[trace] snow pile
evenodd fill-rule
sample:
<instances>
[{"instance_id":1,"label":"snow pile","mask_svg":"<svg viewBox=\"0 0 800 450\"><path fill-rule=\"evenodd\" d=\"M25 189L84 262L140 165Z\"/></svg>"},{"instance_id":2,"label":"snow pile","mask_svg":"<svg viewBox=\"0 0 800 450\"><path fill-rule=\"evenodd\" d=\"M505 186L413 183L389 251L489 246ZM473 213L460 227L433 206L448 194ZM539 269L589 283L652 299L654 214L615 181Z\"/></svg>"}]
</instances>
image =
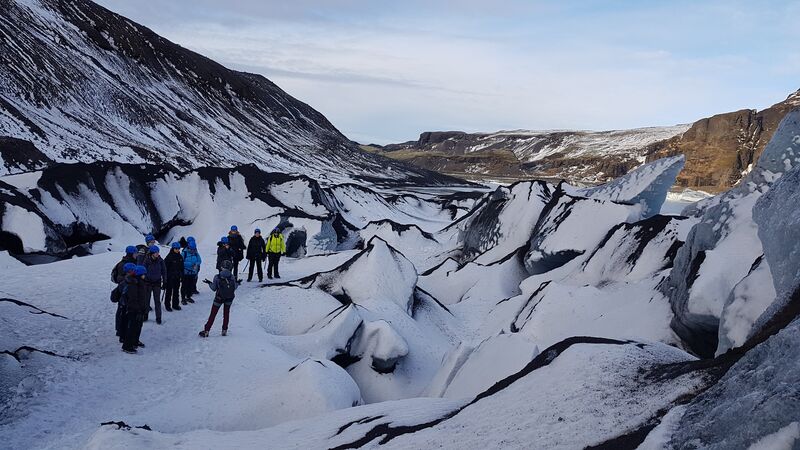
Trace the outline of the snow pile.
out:
<instances>
[{"instance_id":1,"label":"snow pile","mask_svg":"<svg viewBox=\"0 0 800 450\"><path fill-rule=\"evenodd\" d=\"M624 176L597 187L582 189L578 191L579 195L597 199L608 200L624 203L640 205L641 209L640 218L644 219L659 213L670 189L674 184L677 176L685 165L685 158L682 154L657 160L639 167Z\"/></svg>"},{"instance_id":2,"label":"snow pile","mask_svg":"<svg viewBox=\"0 0 800 450\"><path fill-rule=\"evenodd\" d=\"M453 398L472 398L491 387L494 383L520 371L539 354L538 346L522 334L501 334L497 336L488 338L475 347L463 344L452 351L444 362L440 371L427 389L430 396Z\"/></svg>"},{"instance_id":3,"label":"snow pile","mask_svg":"<svg viewBox=\"0 0 800 450\"><path fill-rule=\"evenodd\" d=\"M487 196L466 216L442 232L459 230L459 240L461 244L461 261L473 261L488 264L498 261L527 244L541 214L551 200L554 192L554 186L540 181L535 182L518 182L508 187L500 186L494 192Z\"/></svg>"}]
</instances>

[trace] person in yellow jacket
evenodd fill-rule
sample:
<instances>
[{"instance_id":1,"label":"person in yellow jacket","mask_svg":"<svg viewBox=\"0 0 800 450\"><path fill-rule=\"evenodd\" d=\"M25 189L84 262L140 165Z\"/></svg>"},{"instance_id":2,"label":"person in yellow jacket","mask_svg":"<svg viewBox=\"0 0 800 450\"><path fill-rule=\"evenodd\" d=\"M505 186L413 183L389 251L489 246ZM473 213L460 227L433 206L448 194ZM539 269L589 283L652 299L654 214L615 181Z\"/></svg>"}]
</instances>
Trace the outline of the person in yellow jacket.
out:
<instances>
[{"instance_id":1,"label":"person in yellow jacket","mask_svg":"<svg viewBox=\"0 0 800 450\"><path fill-rule=\"evenodd\" d=\"M279 228L276 227L271 233L266 242L266 250L268 261L267 275L269 279L276 278L280 278L279 271L279 263L281 256L286 254L286 249L284 237Z\"/></svg>"}]
</instances>

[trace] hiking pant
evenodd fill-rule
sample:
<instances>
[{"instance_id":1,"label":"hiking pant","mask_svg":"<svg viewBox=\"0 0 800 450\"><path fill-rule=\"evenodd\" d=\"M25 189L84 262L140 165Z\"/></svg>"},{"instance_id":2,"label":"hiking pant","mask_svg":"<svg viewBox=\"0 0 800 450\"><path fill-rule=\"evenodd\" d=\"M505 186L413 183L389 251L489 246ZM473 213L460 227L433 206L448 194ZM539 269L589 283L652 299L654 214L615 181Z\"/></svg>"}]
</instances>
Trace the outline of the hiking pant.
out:
<instances>
[{"instance_id":1,"label":"hiking pant","mask_svg":"<svg viewBox=\"0 0 800 450\"><path fill-rule=\"evenodd\" d=\"M124 339L126 331L127 324L125 315L126 309L122 304L118 303L115 318L115 322L116 336Z\"/></svg>"},{"instance_id":2,"label":"hiking pant","mask_svg":"<svg viewBox=\"0 0 800 450\"><path fill-rule=\"evenodd\" d=\"M223 303L221 299L218 298L214 300L207 323L205 324L204 331L209 332L212 327L218 312ZM223 318L223 322L222 329L227 331L229 323L230 309L232 304L232 300L224 301Z\"/></svg>"},{"instance_id":3,"label":"hiking pant","mask_svg":"<svg viewBox=\"0 0 800 450\"><path fill-rule=\"evenodd\" d=\"M161 287L159 283L145 282L146 289L147 299L148 308L150 304L150 299L152 296L157 321L161 319ZM145 320L149 319L149 311L145 313Z\"/></svg>"},{"instance_id":4,"label":"hiking pant","mask_svg":"<svg viewBox=\"0 0 800 450\"><path fill-rule=\"evenodd\" d=\"M184 274L181 285L181 296L183 300L185 300L192 297L196 291L196 288L198 277L197 275L190 275Z\"/></svg>"},{"instance_id":5,"label":"hiking pant","mask_svg":"<svg viewBox=\"0 0 800 450\"><path fill-rule=\"evenodd\" d=\"M272 277L278 278L280 277L279 272L279 262L281 257L281 253L268 253L268 267L267 272L268 278L274 278Z\"/></svg>"},{"instance_id":6,"label":"hiking pant","mask_svg":"<svg viewBox=\"0 0 800 450\"><path fill-rule=\"evenodd\" d=\"M180 285L181 281L179 276L171 277L166 279L166 288L165 299L164 303L165 307L170 307L174 308L179 306L180 298L179 299Z\"/></svg>"},{"instance_id":7,"label":"hiking pant","mask_svg":"<svg viewBox=\"0 0 800 450\"><path fill-rule=\"evenodd\" d=\"M135 350L140 339L143 319L143 313L126 311L125 313L126 331L122 348L126 350Z\"/></svg>"},{"instance_id":8,"label":"hiking pant","mask_svg":"<svg viewBox=\"0 0 800 450\"><path fill-rule=\"evenodd\" d=\"M248 281L251 281L253 277L254 266L257 266L257 273L259 281L263 281L263 276L262 261L259 257L259 259L249 259Z\"/></svg>"},{"instance_id":9,"label":"hiking pant","mask_svg":"<svg viewBox=\"0 0 800 450\"><path fill-rule=\"evenodd\" d=\"M239 280L238 274L239 266L242 260L237 260L233 261L233 268L232 272L234 276L234 279Z\"/></svg>"}]
</instances>

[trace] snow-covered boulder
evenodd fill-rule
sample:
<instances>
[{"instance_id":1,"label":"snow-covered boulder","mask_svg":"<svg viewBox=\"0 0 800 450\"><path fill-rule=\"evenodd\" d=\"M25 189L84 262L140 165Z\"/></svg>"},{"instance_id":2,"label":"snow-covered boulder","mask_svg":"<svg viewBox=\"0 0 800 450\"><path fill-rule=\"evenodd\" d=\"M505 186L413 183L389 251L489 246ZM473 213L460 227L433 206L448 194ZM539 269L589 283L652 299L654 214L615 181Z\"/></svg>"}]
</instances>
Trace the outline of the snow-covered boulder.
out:
<instances>
[{"instance_id":1,"label":"snow-covered boulder","mask_svg":"<svg viewBox=\"0 0 800 450\"><path fill-rule=\"evenodd\" d=\"M583 265L573 276L574 282L585 282L597 286L613 281L637 281L650 277L657 272L671 267L676 253L693 222L684 218L657 215L635 223L621 223L612 228Z\"/></svg>"},{"instance_id":2,"label":"snow-covered boulder","mask_svg":"<svg viewBox=\"0 0 800 450\"><path fill-rule=\"evenodd\" d=\"M371 222L364 228L357 232L364 242L368 242L376 236L400 252L413 263L418 272L423 272L434 266L447 257L442 255L447 251L433 234L427 232L412 224L399 224L387 219L379 221Z\"/></svg>"},{"instance_id":3,"label":"snow-covered boulder","mask_svg":"<svg viewBox=\"0 0 800 450\"><path fill-rule=\"evenodd\" d=\"M743 345L752 332L755 323L776 299L776 295L769 265L765 258L762 257L756 260L747 276L738 283L731 292L722 310L719 327L719 340L716 355L724 353L732 348Z\"/></svg>"},{"instance_id":4,"label":"snow-covered boulder","mask_svg":"<svg viewBox=\"0 0 800 450\"><path fill-rule=\"evenodd\" d=\"M426 391L428 395L450 398L471 398L476 396L501 380L520 371L539 353L537 345L526 337L520 334L511 334L506 333L485 339L475 347L462 344L451 352L443 363L442 368Z\"/></svg>"},{"instance_id":5,"label":"snow-covered boulder","mask_svg":"<svg viewBox=\"0 0 800 450\"><path fill-rule=\"evenodd\" d=\"M639 218L644 219L659 213L670 189L674 184L677 176L683 168L685 161L684 155L678 155L657 160L639 167L625 175L610 182L596 187L581 189L577 191L578 195L596 199L639 205L641 209Z\"/></svg>"},{"instance_id":6,"label":"snow-covered boulder","mask_svg":"<svg viewBox=\"0 0 800 450\"><path fill-rule=\"evenodd\" d=\"M607 235L608 231L619 224L627 221L636 207L615 203L610 201L590 199L567 195L563 190L557 190L531 233L529 250L525 258L525 265L529 273L533 275L545 273L562 266L581 256L587 257Z\"/></svg>"},{"instance_id":7,"label":"snow-covered boulder","mask_svg":"<svg viewBox=\"0 0 800 450\"><path fill-rule=\"evenodd\" d=\"M298 281L297 284L306 287L314 287L330 293L344 304L354 303L366 306L380 300L389 300L410 314L413 297L413 293L417 280L417 273L412 263L380 238L374 238L368 242L365 249L339 268L327 272L319 273ZM372 281L365 283L364 279Z\"/></svg>"},{"instance_id":8,"label":"snow-covered boulder","mask_svg":"<svg viewBox=\"0 0 800 450\"><path fill-rule=\"evenodd\" d=\"M351 350L353 357L369 359L372 368L379 373L390 373L394 371L399 360L407 355L409 351L408 345L403 337L394 330L386 320L379 320L368 322L364 322Z\"/></svg>"},{"instance_id":9,"label":"snow-covered boulder","mask_svg":"<svg viewBox=\"0 0 800 450\"><path fill-rule=\"evenodd\" d=\"M487 264L500 260L528 243L541 214L552 199L555 187L543 181L517 182L507 187L501 186L487 196L468 214L448 228L460 230L460 240L462 244L462 253L460 258L462 262L475 260L480 263Z\"/></svg>"}]
</instances>

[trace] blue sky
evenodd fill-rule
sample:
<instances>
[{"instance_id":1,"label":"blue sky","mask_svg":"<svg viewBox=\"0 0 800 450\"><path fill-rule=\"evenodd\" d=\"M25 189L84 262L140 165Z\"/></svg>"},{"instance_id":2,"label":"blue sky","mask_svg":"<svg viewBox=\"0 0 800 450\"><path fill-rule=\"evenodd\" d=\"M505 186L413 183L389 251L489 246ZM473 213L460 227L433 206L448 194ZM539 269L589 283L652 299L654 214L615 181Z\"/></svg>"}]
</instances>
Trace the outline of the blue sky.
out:
<instances>
[{"instance_id":1,"label":"blue sky","mask_svg":"<svg viewBox=\"0 0 800 450\"><path fill-rule=\"evenodd\" d=\"M415 139L425 130L497 131L503 129L613 129L687 123L709 115L746 108L762 109L781 100L800 87L800 2L768 1L476 1L273 0L134 0L99 0L102 5L147 26L167 38L235 69L263 74L296 97L321 111L347 136L358 141L384 143Z\"/></svg>"}]
</instances>

